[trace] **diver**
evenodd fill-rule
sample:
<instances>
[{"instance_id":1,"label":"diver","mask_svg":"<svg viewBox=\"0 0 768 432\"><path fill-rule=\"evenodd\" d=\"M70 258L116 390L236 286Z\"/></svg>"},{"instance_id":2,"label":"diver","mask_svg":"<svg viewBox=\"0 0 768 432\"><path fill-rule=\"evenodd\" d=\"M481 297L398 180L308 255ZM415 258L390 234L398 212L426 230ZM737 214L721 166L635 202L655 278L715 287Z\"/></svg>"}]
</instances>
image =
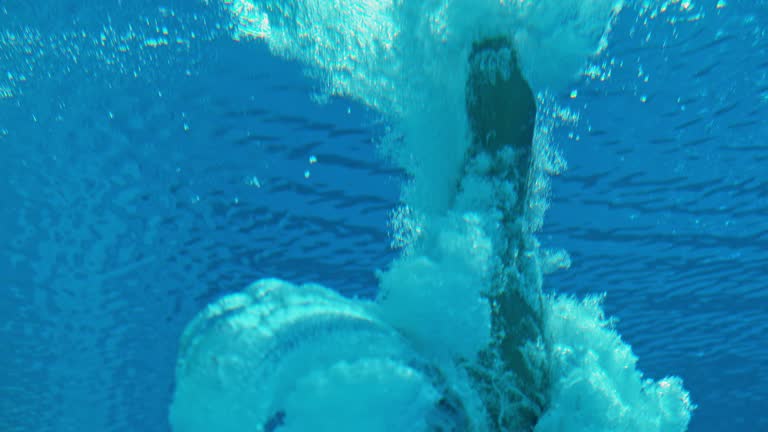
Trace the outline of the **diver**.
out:
<instances>
[{"instance_id":1,"label":"diver","mask_svg":"<svg viewBox=\"0 0 768 432\"><path fill-rule=\"evenodd\" d=\"M276 279L261 279L240 292L218 299L195 317L182 335L176 372L176 386L168 420L175 432L240 432L245 427L262 432L305 431L358 430L374 431L411 430L434 432L470 432L485 421L470 418L474 413L452 381L431 359L416 351L407 337L378 315L368 303L345 298L333 290L312 283L299 286ZM500 264L493 271L490 291L492 343L467 370L484 406L490 431L532 431L547 406L547 368L531 360L531 347L543 345L543 300L534 240L525 220L534 161L533 138L537 105L532 91L522 74L510 41L499 37L474 44L469 59L469 73L466 85L466 109L471 138L463 176L477 175L477 158L491 161L480 175L509 193L494 195L494 214L500 214L497 250Z\"/></svg>"},{"instance_id":2,"label":"diver","mask_svg":"<svg viewBox=\"0 0 768 432\"><path fill-rule=\"evenodd\" d=\"M526 252L533 249L533 238L526 226L526 215L533 163L533 139L537 108L534 94L522 73L512 44L505 38L493 38L474 43L469 58L469 74L466 86L466 106L471 136L471 144L466 156L465 172L480 154L492 161L488 176L492 181L510 183L517 195L514 203L499 197L497 208L503 217L500 229L502 238L501 263L494 273L493 290L489 295L492 307L492 328L494 344L480 359L489 367L494 358L500 361L503 374L477 371L475 377L479 386L484 387L485 403L494 430L525 431L532 430L547 406L546 394L547 380L546 371L532 364L527 353L531 344L543 344L543 296L534 255ZM511 377L515 391L491 391L499 388L508 389L510 385L494 381Z\"/></svg>"}]
</instances>

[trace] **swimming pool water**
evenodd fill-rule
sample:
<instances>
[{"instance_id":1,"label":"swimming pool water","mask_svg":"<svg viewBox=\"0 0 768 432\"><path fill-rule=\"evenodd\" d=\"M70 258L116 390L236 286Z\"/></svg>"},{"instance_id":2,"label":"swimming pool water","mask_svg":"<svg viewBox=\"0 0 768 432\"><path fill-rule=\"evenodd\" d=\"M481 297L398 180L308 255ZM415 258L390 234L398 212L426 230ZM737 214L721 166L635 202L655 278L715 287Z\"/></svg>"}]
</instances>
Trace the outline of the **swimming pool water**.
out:
<instances>
[{"instance_id":1,"label":"swimming pool water","mask_svg":"<svg viewBox=\"0 0 768 432\"><path fill-rule=\"evenodd\" d=\"M395 256L387 224L405 174L378 158L375 142L388 127L372 109L340 97L322 103L323 84L303 76L301 65L272 56L262 42L233 39L230 18L217 5L200 2L61 2L10 2L0 6L0 134L2 278L0 339L5 348L0 359L0 431L166 431L179 336L185 324L208 302L262 277L276 275L295 282L320 282L348 295L373 296L378 283L373 270L385 267ZM568 171L553 180L552 203L539 237L544 246L568 250L572 267L545 277L544 289L581 295L606 291L605 309L619 320L616 327L638 356L640 369L652 378L680 375L697 406L689 430L766 430L768 339L766 334L768 239L768 122L768 5L761 1L701 2L684 12L679 2L670 2L669 11L653 19L630 7L620 14L605 52L593 60L597 72L574 81L554 96L559 104L579 113L579 121L556 129L556 141L568 162Z\"/></svg>"}]
</instances>

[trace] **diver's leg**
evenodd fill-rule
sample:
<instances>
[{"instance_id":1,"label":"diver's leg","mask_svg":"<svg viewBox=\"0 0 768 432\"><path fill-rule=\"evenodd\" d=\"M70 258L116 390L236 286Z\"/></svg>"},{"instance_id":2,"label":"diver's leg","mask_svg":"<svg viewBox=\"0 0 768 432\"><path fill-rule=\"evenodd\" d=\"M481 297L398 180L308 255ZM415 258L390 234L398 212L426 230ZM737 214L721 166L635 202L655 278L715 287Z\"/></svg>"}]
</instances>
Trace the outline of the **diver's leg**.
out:
<instances>
[{"instance_id":1,"label":"diver's leg","mask_svg":"<svg viewBox=\"0 0 768 432\"><path fill-rule=\"evenodd\" d=\"M514 203L497 203L503 214L501 233L502 241L506 245L501 253L502 263L496 274L492 296L493 310L493 331L497 344L494 348L501 359L505 375L510 373L519 393L503 391L488 402L489 414L498 430L532 430L546 404L541 376L542 371L533 371L524 353L525 344L542 340L542 303L541 286L536 273L534 259L525 253L532 238L524 227L533 151L533 136L536 112L536 102L532 90L522 75L512 46L505 38L485 40L474 45L469 60L470 69L467 84L467 112L472 135L472 144L467 156L468 164L480 153L486 153L492 159L492 167L489 177L494 181L511 183L516 191L517 198ZM486 384L498 389L500 383L487 382L501 378L485 375Z\"/></svg>"}]
</instances>

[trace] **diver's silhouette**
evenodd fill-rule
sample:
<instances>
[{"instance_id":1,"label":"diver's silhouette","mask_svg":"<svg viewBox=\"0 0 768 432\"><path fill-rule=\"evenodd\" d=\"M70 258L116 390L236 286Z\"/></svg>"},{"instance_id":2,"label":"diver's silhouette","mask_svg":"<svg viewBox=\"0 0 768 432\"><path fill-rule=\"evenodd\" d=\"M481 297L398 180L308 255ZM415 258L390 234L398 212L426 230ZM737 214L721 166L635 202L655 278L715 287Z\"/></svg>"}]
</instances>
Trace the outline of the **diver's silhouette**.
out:
<instances>
[{"instance_id":1,"label":"diver's silhouette","mask_svg":"<svg viewBox=\"0 0 768 432\"><path fill-rule=\"evenodd\" d=\"M502 213L501 241L505 244L500 255L501 263L494 276L494 288L490 295L493 313L492 328L495 344L484 356L487 364L494 358L501 359L503 374L478 371L475 378L485 389L500 388L505 390L484 392L492 426L495 430L532 430L547 404L545 391L547 379L546 372L532 365L526 354L526 344L542 342L543 313L541 286L533 257L526 253L533 238L527 230L525 221L533 162L533 139L536 115L536 102L533 92L522 74L516 54L510 42L504 38L494 38L475 43L469 58L469 72L466 91L466 104L472 142L466 157L468 167L474 158L483 153L490 157L492 164L488 177L498 181L511 183L516 192L516 202L499 202L497 207ZM510 378L518 391L509 391Z\"/></svg>"}]
</instances>

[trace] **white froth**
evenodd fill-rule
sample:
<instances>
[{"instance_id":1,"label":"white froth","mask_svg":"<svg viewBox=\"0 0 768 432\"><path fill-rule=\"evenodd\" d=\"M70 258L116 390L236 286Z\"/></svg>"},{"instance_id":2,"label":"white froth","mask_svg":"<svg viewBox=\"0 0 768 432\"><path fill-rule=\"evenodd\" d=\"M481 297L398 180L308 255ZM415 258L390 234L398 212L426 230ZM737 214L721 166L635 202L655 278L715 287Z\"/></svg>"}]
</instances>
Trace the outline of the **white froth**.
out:
<instances>
[{"instance_id":1,"label":"white froth","mask_svg":"<svg viewBox=\"0 0 768 432\"><path fill-rule=\"evenodd\" d=\"M426 431L425 421L441 395L423 369L417 367L420 361L398 334L372 313L365 303L345 299L333 291L318 285L297 286L277 279L264 279L241 292L226 296L208 306L189 324L181 340L174 398L170 411L170 422L175 432L241 432L247 424L251 430L262 430L279 419L280 431Z\"/></svg>"},{"instance_id":2,"label":"white froth","mask_svg":"<svg viewBox=\"0 0 768 432\"><path fill-rule=\"evenodd\" d=\"M551 339L556 342L551 360L553 372L552 405L538 423L535 432L646 431L682 432L686 430L694 407L679 378L672 377L656 381L646 379L636 367L636 358L629 347L611 327L600 306L601 297L590 297L581 302L565 297L558 297L549 303L547 330Z\"/></svg>"},{"instance_id":3,"label":"white froth","mask_svg":"<svg viewBox=\"0 0 768 432\"><path fill-rule=\"evenodd\" d=\"M491 306L483 294L487 289L493 251L491 241L482 230L477 215L468 214L462 218L445 222L447 227L442 231L429 255L415 254L404 256L394 263L389 271L381 274L381 289L379 303L382 317L391 323L412 341L417 349L425 355L442 362L456 358L474 359L477 353L491 342Z\"/></svg>"},{"instance_id":4,"label":"white froth","mask_svg":"<svg viewBox=\"0 0 768 432\"><path fill-rule=\"evenodd\" d=\"M326 84L328 93L351 97L377 109L396 125L404 141L384 151L415 178L403 191L403 200L415 209L431 215L440 215L448 208L468 144L468 129L465 110L465 85L468 72L467 60L474 41L504 36L514 43L526 76L535 91L558 89L576 77L590 56L597 52L612 19L622 6L619 0L549 0L527 1L487 0L424 0L399 2L367 0L306 0L298 2L272 2L253 0L230 0L238 37L264 38L275 54L302 61L309 67L308 72Z\"/></svg>"}]
</instances>

